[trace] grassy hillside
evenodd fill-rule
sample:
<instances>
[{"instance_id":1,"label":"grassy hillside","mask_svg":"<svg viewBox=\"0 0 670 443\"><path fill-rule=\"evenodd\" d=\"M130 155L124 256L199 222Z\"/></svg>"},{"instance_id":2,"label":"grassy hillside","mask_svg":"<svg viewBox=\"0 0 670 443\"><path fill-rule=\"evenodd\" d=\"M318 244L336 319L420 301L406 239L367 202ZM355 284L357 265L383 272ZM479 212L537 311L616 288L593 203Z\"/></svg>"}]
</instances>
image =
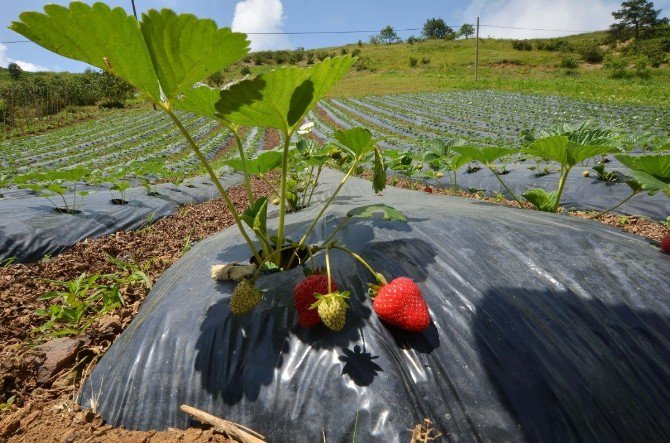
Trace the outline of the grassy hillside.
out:
<instances>
[{"instance_id":1,"label":"grassy hillside","mask_svg":"<svg viewBox=\"0 0 670 443\"><path fill-rule=\"evenodd\" d=\"M357 44L316 50L317 54L340 54L343 48L349 53L359 49L363 69L353 71L332 91L331 96L342 97L392 93L442 91L456 89L491 89L557 95L596 101L667 105L670 101L670 66L666 63L659 68L649 68L645 77L632 75L628 78L616 79L610 78L611 72L599 64L580 63L579 67L568 74L560 67L564 52L541 51L521 51L513 49L512 40L492 39L480 39L480 58L479 81L474 82L474 65L475 39L452 41L434 40L412 43L381 45L364 44L361 48ZM604 40L605 32L599 32L561 38L575 47ZM248 62L232 68L227 75L232 77L245 67L255 74L276 66L259 66ZM410 58L415 58L418 64L414 67L410 66ZM567 54L574 59L580 59L577 53Z\"/></svg>"}]
</instances>

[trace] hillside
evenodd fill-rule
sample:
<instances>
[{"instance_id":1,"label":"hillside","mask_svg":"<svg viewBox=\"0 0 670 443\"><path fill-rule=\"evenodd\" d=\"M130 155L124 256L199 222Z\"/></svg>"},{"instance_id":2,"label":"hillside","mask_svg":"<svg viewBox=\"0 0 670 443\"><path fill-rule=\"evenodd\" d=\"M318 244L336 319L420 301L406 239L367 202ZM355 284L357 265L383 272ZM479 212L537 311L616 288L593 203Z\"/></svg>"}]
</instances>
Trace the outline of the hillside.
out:
<instances>
[{"instance_id":1,"label":"hillside","mask_svg":"<svg viewBox=\"0 0 670 443\"><path fill-rule=\"evenodd\" d=\"M599 101L666 105L670 99L670 67L667 62L658 69L649 68L643 77L632 75L628 78L614 79L601 63L595 64L582 63L577 51L585 45L597 45L603 43L606 32L597 32L560 38L576 49L573 52L539 50L521 51L513 49L513 40L480 38L480 57L479 82L474 82L474 65L475 39L450 41L438 40L420 41L413 44L401 43L388 45L354 44L308 51L320 56L340 54L343 49L350 53L357 53L360 49L360 67L352 72L332 91L331 96L342 97L411 92L431 92L455 89L490 89L556 95ZM266 71L277 65L257 65L252 54L245 63L238 64L237 69L248 68L253 74ZM568 73L559 65L566 54L581 64ZM230 82L239 72L231 71L225 74ZM530 42L551 42L559 39L539 39ZM414 67L410 66L410 58L415 58L418 64ZM603 50L609 50L603 45Z\"/></svg>"}]
</instances>

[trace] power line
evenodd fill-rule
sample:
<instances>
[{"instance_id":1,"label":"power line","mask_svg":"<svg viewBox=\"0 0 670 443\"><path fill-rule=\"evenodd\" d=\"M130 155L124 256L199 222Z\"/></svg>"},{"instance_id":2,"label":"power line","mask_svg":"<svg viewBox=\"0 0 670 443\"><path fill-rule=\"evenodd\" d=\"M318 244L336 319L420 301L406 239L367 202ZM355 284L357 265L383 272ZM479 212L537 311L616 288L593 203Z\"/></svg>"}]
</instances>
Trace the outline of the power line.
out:
<instances>
[{"instance_id":1,"label":"power line","mask_svg":"<svg viewBox=\"0 0 670 443\"><path fill-rule=\"evenodd\" d=\"M247 32L246 35L330 35L345 34L378 33L382 30L348 30L346 31L303 31L281 32ZM518 30L554 32L570 32L579 33L596 32L594 31L557 29L537 28L530 28L494 25L480 24L481 27ZM423 28L405 28L397 29L393 28L395 32L423 31ZM17 40L13 41L6 41L0 42L0 44L32 43L30 40ZM461 27L456 25L448 25L450 28L455 29Z\"/></svg>"}]
</instances>

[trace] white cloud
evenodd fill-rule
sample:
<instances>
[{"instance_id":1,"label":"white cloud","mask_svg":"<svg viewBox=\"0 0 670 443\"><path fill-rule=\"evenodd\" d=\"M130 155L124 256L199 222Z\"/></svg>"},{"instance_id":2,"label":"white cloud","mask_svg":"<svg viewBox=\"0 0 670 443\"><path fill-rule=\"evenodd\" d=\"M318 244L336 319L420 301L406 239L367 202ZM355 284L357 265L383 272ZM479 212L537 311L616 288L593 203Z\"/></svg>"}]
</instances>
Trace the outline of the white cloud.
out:
<instances>
[{"instance_id":1,"label":"white cloud","mask_svg":"<svg viewBox=\"0 0 670 443\"><path fill-rule=\"evenodd\" d=\"M614 20L611 13L620 8L620 1L600 0L474 0L464 12L463 17L465 22L473 23L478 15L482 24L522 28L536 28L566 30L572 32L556 32L525 30L505 29L482 27L479 34L484 37L527 38L551 37L577 33L571 31L590 31L607 29Z\"/></svg>"},{"instance_id":2,"label":"white cloud","mask_svg":"<svg viewBox=\"0 0 670 443\"><path fill-rule=\"evenodd\" d=\"M284 19L283 10L283 6L281 0L245 0L237 3L232 23L232 30L235 31L248 33L253 32L282 32ZM250 35L249 38L251 42L251 50L259 50L282 49L290 48L291 44L285 35Z\"/></svg>"},{"instance_id":3,"label":"white cloud","mask_svg":"<svg viewBox=\"0 0 670 443\"><path fill-rule=\"evenodd\" d=\"M14 62L20 66L22 70L31 72L44 71L48 71L51 70L45 67L28 62L11 58L7 56L7 49L8 49L6 45L0 44L0 66L5 67L10 63Z\"/></svg>"}]
</instances>

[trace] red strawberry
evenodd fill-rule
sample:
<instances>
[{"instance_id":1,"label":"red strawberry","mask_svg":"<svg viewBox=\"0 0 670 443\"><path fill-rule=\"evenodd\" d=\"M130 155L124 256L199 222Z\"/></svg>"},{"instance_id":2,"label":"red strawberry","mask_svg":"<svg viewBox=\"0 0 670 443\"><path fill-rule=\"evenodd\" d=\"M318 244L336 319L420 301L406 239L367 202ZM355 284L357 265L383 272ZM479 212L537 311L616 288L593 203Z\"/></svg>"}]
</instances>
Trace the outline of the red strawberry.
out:
<instances>
[{"instance_id":1,"label":"red strawberry","mask_svg":"<svg viewBox=\"0 0 670 443\"><path fill-rule=\"evenodd\" d=\"M433 193L433 191L432 187L428 186L426 186L424 190L424 192L429 193Z\"/></svg>"},{"instance_id":2,"label":"red strawberry","mask_svg":"<svg viewBox=\"0 0 670 443\"><path fill-rule=\"evenodd\" d=\"M666 235L661 241L661 247L662 251L667 252L665 253L670 253L670 235Z\"/></svg>"},{"instance_id":3,"label":"red strawberry","mask_svg":"<svg viewBox=\"0 0 670 443\"><path fill-rule=\"evenodd\" d=\"M324 295L338 290L335 281L331 279L331 291L329 291L327 274L316 274L305 278L297 284L294 290L294 303L298 316L298 322L301 327L307 328L315 326L321 322L317 309L309 309L317 300L314 294L320 294Z\"/></svg>"},{"instance_id":4,"label":"red strawberry","mask_svg":"<svg viewBox=\"0 0 670 443\"><path fill-rule=\"evenodd\" d=\"M373 307L379 318L383 321L408 331L417 332L425 330L430 325L430 315L426 304L418 286L414 283L412 279L405 277L399 277L380 288L373 302Z\"/></svg>"}]
</instances>

